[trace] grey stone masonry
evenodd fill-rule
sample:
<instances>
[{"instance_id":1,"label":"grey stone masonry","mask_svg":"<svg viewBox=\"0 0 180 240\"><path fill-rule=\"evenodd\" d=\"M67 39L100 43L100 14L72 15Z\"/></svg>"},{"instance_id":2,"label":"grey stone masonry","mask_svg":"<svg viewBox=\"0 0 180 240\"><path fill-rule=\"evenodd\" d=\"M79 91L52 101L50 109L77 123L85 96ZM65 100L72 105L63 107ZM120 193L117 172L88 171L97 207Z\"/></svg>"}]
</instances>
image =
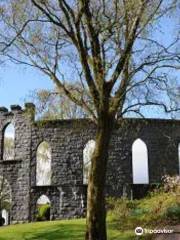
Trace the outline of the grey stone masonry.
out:
<instances>
[{"instance_id":1,"label":"grey stone masonry","mask_svg":"<svg viewBox=\"0 0 180 240\"><path fill-rule=\"evenodd\" d=\"M10 223L34 221L37 213L37 201L40 196L45 195L49 198L51 204L50 215L50 219L57 219L79 217L84 216L86 208L87 186L83 184L83 151L88 141L95 139L96 127L90 120L86 119L59 120L47 121L34 121L35 106L31 103L26 103L24 109L16 105L11 106L11 112L4 107L0 107L0 174L6 178L11 188L11 198ZM106 184L106 192L107 196L114 196L121 197L126 192L128 196L132 195L134 187L136 188L136 195L138 195L137 189L146 189L147 186L134 186L132 178L132 145L135 140L139 138L145 142L148 150L149 185L153 185L159 183L163 175L168 174L173 175L178 174L179 169L178 148L180 141L180 120L136 119L126 118L118 121L114 129L109 151L109 157ZM48 142L51 148L51 186L36 186L36 156L38 145L44 141ZM3 160L3 152L4 132L6 127L9 123L13 123L15 128L15 156L13 160Z\"/></svg>"}]
</instances>

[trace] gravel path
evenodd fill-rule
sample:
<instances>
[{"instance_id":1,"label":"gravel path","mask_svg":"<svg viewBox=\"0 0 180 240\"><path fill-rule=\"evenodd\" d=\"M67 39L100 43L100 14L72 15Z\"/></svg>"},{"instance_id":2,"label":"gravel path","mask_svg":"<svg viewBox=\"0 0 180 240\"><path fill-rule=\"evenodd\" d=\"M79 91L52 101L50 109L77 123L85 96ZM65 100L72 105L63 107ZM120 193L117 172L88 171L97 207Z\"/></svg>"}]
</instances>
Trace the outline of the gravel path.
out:
<instances>
[{"instance_id":1,"label":"gravel path","mask_svg":"<svg viewBox=\"0 0 180 240\"><path fill-rule=\"evenodd\" d=\"M155 236L154 240L180 240L180 225L176 225L178 226L174 226L166 227L166 229L173 229L174 231L174 233L170 234L160 234Z\"/></svg>"}]
</instances>

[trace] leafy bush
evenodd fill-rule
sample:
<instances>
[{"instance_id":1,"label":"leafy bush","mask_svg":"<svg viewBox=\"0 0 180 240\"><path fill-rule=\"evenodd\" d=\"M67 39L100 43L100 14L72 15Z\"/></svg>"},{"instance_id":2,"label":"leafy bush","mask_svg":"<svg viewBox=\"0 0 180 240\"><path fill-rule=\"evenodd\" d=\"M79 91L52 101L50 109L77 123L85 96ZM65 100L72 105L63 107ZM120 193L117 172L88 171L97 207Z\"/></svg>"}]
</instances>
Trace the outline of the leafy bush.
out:
<instances>
[{"instance_id":1,"label":"leafy bush","mask_svg":"<svg viewBox=\"0 0 180 240\"><path fill-rule=\"evenodd\" d=\"M108 204L108 217L117 224L115 226L123 230L126 228L126 229L129 229L129 222L132 222L130 223L132 226L133 222L133 217L131 218L133 212L135 215L135 209L137 209L138 200L129 200L126 198L108 198L107 202ZM126 224L126 227L125 226Z\"/></svg>"},{"instance_id":2,"label":"leafy bush","mask_svg":"<svg viewBox=\"0 0 180 240\"><path fill-rule=\"evenodd\" d=\"M39 221L43 221L50 220L50 205L48 204L42 204L38 206L38 213L36 217L36 220Z\"/></svg>"},{"instance_id":3,"label":"leafy bush","mask_svg":"<svg viewBox=\"0 0 180 240\"><path fill-rule=\"evenodd\" d=\"M172 206L168 208L167 208L166 212L166 216L167 218L175 221L180 222L180 204L175 204L177 205Z\"/></svg>"},{"instance_id":4,"label":"leafy bush","mask_svg":"<svg viewBox=\"0 0 180 240\"><path fill-rule=\"evenodd\" d=\"M174 177L166 176L163 179L162 185L149 194L148 196L142 199L138 200L129 200L124 198L118 199L112 198L108 199L108 210L109 210L108 214L111 218L111 219L115 221L118 228L122 230L131 229L136 228L134 227L140 226L149 228L150 227L163 226L167 224L174 224L179 223L180 219L180 201L179 196L180 188L179 190L180 184L178 175Z\"/></svg>"}]
</instances>

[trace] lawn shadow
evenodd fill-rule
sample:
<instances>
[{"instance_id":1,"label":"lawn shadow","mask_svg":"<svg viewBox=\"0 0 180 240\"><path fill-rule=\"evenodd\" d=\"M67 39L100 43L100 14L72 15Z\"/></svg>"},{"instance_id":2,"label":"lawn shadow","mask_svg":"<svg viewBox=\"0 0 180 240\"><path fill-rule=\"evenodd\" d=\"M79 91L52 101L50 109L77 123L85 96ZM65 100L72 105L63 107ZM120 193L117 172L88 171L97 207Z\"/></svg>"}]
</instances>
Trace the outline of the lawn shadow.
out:
<instances>
[{"instance_id":1,"label":"lawn shadow","mask_svg":"<svg viewBox=\"0 0 180 240\"><path fill-rule=\"evenodd\" d=\"M84 236L85 232L81 224L73 224L66 226L68 225L60 224L62 225L57 225L46 228L43 230L42 228L39 232L39 230L32 235L32 231L31 233L23 233L22 239L25 240L65 240L63 239L72 240L82 240Z\"/></svg>"}]
</instances>

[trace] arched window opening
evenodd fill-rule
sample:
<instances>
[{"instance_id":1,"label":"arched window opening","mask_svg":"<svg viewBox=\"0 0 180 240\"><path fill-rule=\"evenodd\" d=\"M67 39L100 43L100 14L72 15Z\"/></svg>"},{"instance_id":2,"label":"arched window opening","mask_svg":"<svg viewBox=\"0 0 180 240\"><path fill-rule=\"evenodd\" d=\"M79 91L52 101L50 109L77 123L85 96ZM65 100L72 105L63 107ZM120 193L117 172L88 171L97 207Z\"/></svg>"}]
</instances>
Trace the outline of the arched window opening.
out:
<instances>
[{"instance_id":1,"label":"arched window opening","mask_svg":"<svg viewBox=\"0 0 180 240\"><path fill-rule=\"evenodd\" d=\"M9 224L9 212L5 209L3 209L2 212L2 225L6 225L5 226Z\"/></svg>"},{"instance_id":2,"label":"arched window opening","mask_svg":"<svg viewBox=\"0 0 180 240\"><path fill-rule=\"evenodd\" d=\"M94 140L90 140L86 145L83 151L83 184L88 184L88 180L91 163L91 159L95 148L95 142Z\"/></svg>"},{"instance_id":3,"label":"arched window opening","mask_svg":"<svg viewBox=\"0 0 180 240\"><path fill-rule=\"evenodd\" d=\"M37 201L37 213L36 217L37 221L49 221L50 219L50 202L49 198L45 195L41 195Z\"/></svg>"},{"instance_id":4,"label":"arched window opening","mask_svg":"<svg viewBox=\"0 0 180 240\"><path fill-rule=\"evenodd\" d=\"M11 205L11 189L9 184L7 180L2 176L0 176L0 215L1 213L0 220L0 226L3 225L7 225L9 224L9 220Z\"/></svg>"},{"instance_id":5,"label":"arched window opening","mask_svg":"<svg viewBox=\"0 0 180 240\"><path fill-rule=\"evenodd\" d=\"M7 125L4 130L3 143L3 160L13 160L14 158L15 153L14 149L15 151L15 146L14 142L15 138L15 129L13 124L11 123Z\"/></svg>"},{"instance_id":6,"label":"arched window opening","mask_svg":"<svg viewBox=\"0 0 180 240\"><path fill-rule=\"evenodd\" d=\"M179 165L179 176L180 174L180 142L178 148L178 153Z\"/></svg>"},{"instance_id":7,"label":"arched window opening","mask_svg":"<svg viewBox=\"0 0 180 240\"><path fill-rule=\"evenodd\" d=\"M39 146L37 150L36 163L36 185L39 186L51 185L51 149L48 143L44 141Z\"/></svg>"},{"instance_id":8,"label":"arched window opening","mask_svg":"<svg viewBox=\"0 0 180 240\"><path fill-rule=\"evenodd\" d=\"M136 184L147 184L149 183L148 158L148 152L146 144L140 139L138 139L133 143L132 148L132 161L133 179L133 183Z\"/></svg>"}]
</instances>

